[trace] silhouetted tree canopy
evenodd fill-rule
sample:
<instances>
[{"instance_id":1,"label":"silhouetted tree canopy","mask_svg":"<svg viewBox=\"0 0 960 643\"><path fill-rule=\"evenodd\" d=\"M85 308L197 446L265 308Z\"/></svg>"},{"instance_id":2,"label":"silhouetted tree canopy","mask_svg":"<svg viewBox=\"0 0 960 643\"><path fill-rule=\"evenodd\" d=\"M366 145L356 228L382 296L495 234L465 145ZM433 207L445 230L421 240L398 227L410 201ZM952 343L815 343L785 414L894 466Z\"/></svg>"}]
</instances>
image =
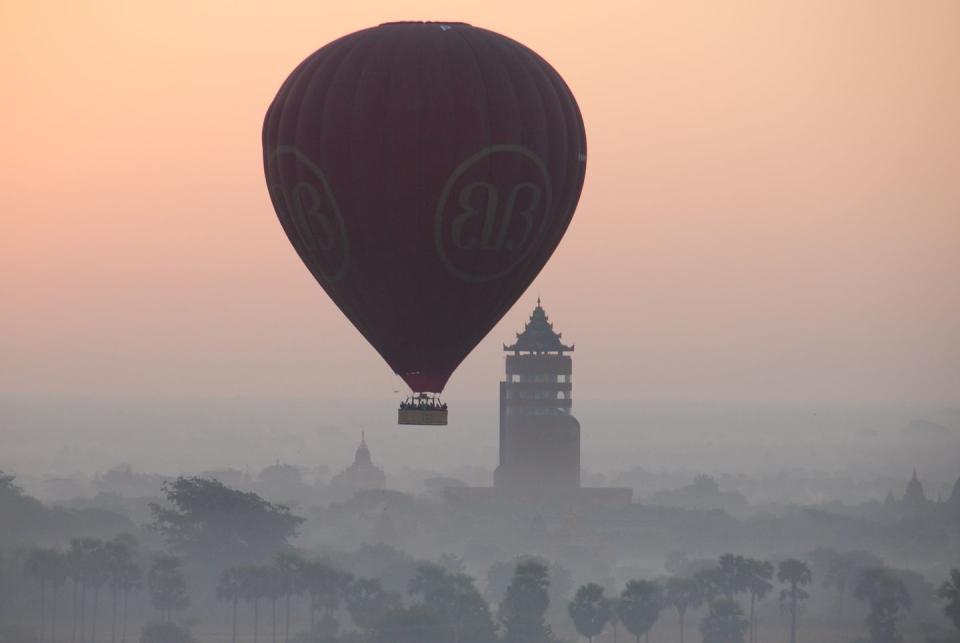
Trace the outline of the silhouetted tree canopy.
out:
<instances>
[{"instance_id":1,"label":"silhouetted tree canopy","mask_svg":"<svg viewBox=\"0 0 960 643\"><path fill-rule=\"evenodd\" d=\"M288 545L288 539L295 535L304 519L291 513L287 507L267 502L255 493L230 489L215 479L198 477L181 477L163 485L163 490L171 507L164 507L152 502L150 508L155 520L151 526L163 535L173 549L192 558L209 560L213 558L222 563L233 563L264 559Z\"/></svg>"},{"instance_id":2,"label":"silhouetted tree canopy","mask_svg":"<svg viewBox=\"0 0 960 643\"><path fill-rule=\"evenodd\" d=\"M912 600L904 582L882 567L862 570L853 593L859 600L867 602L869 611L866 620L870 643L899 643L904 640L897 630L897 622L902 612L912 608Z\"/></svg>"},{"instance_id":3,"label":"silhouetted tree canopy","mask_svg":"<svg viewBox=\"0 0 960 643\"><path fill-rule=\"evenodd\" d=\"M721 598L710 603L708 613L702 622L700 628L703 638L703 643L743 643L745 634L748 628L748 622L744 616L743 609L733 600Z\"/></svg>"},{"instance_id":4,"label":"silhouetted tree canopy","mask_svg":"<svg viewBox=\"0 0 960 643\"><path fill-rule=\"evenodd\" d=\"M173 611L179 611L189 606L190 600L187 592L186 579L181 568L181 561L174 556L162 555L155 557L147 576L147 585L149 589L153 605L163 616L165 621L169 622Z\"/></svg>"},{"instance_id":5,"label":"silhouetted tree canopy","mask_svg":"<svg viewBox=\"0 0 960 643\"><path fill-rule=\"evenodd\" d=\"M442 626L436 631L445 633L435 638L424 638L424 643L431 641L442 643L448 640L452 634L459 643L490 643L496 640L496 629L488 605L475 586L472 578L463 573L451 573L440 565L427 563L418 566L416 576L408 584L408 593L419 600L419 604L435 612L436 619Z\"/></svg>"},{"instance_id":6,"label":"silhouetted tree canopy","mask_svg":"<svg viewBox=\"0 0 960 643\"><path fill-rule=\"evenodd\" d=\"M654 625L664 604L662 589L657 582L646 580L632 580L627 583L620 597L617 607L619 617L625 628L639 640L641 636L645 635Z\"/></svg>"},{"instance_id":7,"label":"silhouetted tree canopy","mask_svg":"<svg viewBox=\"0 0 960 643\"><path fill-rule=\"evenodd\" d=\"M611 611L609 600L605 597L603 588L595 583L591 583L579 587L573 599L568 606L568 612L578 632L592 642L593 637L599 635L603 631L610 619Z\"/></svg>"},{"instance_id":8,"label":"silhouetted tree canopy","mask_svg":"<svg viewBox=\"0 0 960 643\"><path fill-rule=\"evenodd\" d=\"M390 612L399 608L401 604L400 595L384 590L380 582L375 579L359 579L349 584L345 591L346 602L348 611L352 619L357 626L368 633L372 632L384 617Z\"/></svg>"},{"instance_id":9,"label":"silhouetted tree canopy","mask_svg":"<svg viewBox=\"0 0 960 643\"><path fill-rule=\"evenodd\" d=\"M812 582L812 573L808 565L803 561L793 558L782 561L778 567L777 576L778 582L785 583L789 586L781 590L780 599L783 606L789 613L791 618L790 625L790 643L796 643L797 618L800 604L808 598L808 594L802 587L808 585Z\"/></svg>"},{"instance_id":10,"label":"silhouetted tree canopy","mask_svg":"<svg viewBox=\"0 0 960 643\"><path fill-rule=\"evenodd\" d=\"M417 604L404 609L395 609L388 612L381 618L376 627L374 637L375 643L423 643L444 642L456 640L449 624L445 622L439 611L423 604Z\"/></svg>"},{"instance_id":11,"label":"silhouetted tree canopy","mask_svg":"<svg viewBox=\"0 0 960 643\"><path fill-rule=\"evenodd\" d=\"M960 569L952 569L950 579L944 582L938 591L938 595L945 603L944 608L944 612L948 619L953 623L954 627L960 630Z\"/></svg>"},{"instance_id":12,"label":"silhouetted tree canopy","mask_svg":"<svg viewBox=\"0 0 960 643\"><path fill-rule=\"evenodd\" d=\"M704 600L701 584L694 578L672 577L667 580L664 590L664 601L666 605L671 606L677 611L679 622L681 643L684 639L685 619L687 610L691 607L698 607Z\"/></svg>"},{"instance_id":13,"label":"silhouetted tree canopy","mask_svg":"<svg viewBox=\"0 0 960 643\"><path fill-rule=\"evenodd\" d=\"M549 580L548 595L550 604L547 611L546 619L556 622L567 617L566 609L574 588L571 571L554 561L550 561L540 556L523 555L507 561L497 561L490 566L487 573L485 588L485 595L492 605L499 605L505 596L508 587L512 581L517 565L522 562L533 561L547 567Z\"/></svg>"},{"instance_id":14,"label":"silhouetted tree canopy","mask_svg":"<svg viewBox=\"0 0 960 643\"><path fill-rule=\"evenodd\" d=\"M504 643L549 643L553 641L553 634L545 619L545 614L549 605L549 590L550 580L547 567L538 561L528 560L517 564L513 578L499 607L499 619L504 628L503 637Z\"/></svg>"},{"instance_id":15,"label":"silhouetted tree canopy","mask_svg":"<svg viewBox=\"0 0 960 643\"><path fill-rule=\"evenodd\" d=\"M141 633L140 643L197 643L196 639L193 637L187 628L171 623L154 623L145 625Z\"/></svg>"}]
</instances>

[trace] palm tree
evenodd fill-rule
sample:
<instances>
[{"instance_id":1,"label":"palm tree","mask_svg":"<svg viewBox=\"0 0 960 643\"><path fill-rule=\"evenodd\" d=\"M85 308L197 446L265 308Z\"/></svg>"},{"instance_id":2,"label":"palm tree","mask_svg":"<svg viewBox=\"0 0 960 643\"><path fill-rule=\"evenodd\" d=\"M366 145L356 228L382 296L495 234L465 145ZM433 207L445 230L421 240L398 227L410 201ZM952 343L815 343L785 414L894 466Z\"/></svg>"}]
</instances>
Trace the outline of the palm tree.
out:
<instances>
[{"instance_id":1,"label":"palm tree","mask_svg":"<svg viewBox=\"0 0 960 643\"><path fill-rule=\"evenodd\" d=\"M958 630L960 630L960 569L952 569L950 575L950 579L944 582L938 591L938 597L945 601L944 612Z\"/></svg>"},{"instance_id":2,"label":"palm tree","mask_svg":"<svg viewBox=\"0 0 960 643\"><path fill-rule=\"evenodd\" d=\"M128 608L130 592L141 587L142 569L132 560L128 560L118 571L118 575L114 580L122 594L121 642L125 643L126 639Z\"/></svg>"},{"instance_id":3,"label":"palm tree","mask_svg":"<svg viewBox=\"0 0 960 643\"><path fill-rule=\"evenodd\" d=\"M71 643L75 643L76 639L78 620L78 607L79 587L82 577L80 561L80 540L72 539L70 549L66 554L67 572L72 581L73 588L72 597L72 612Z\"/></svg>"},{"instance_id":4,"label":"palm tree","mask_svg":"<svg viewBox=\"0 0 960 643\"><path fill-rule=\"evenodd\" d=\"M743 562L747 591L750 595L749 630L749 637L750 643L756 643L755 607L756 602L763 599L773 587L770 581L773 576L774 568L772 563L746 557Z\"/></svg>"},{"instance_id":5,"label":"palm tree","mask_svg":"<svg viewBox=\"0 0 960 643\"><path fill-rule=\"evenodd\" d=\"M671 577L666 581L665 592L665 603L677 611L679 621L680 637L680 643L684 642L684 635L685 615L689 607L698 607L703 601L703 595L700 583L692 578Z\"/></svg>"},{"instance_id":6,"label":"palm tree","mask_svg":"<svg viewBox=\"0 0 960 643\"><path fill-rule=\"evenodd\" d=\"M136 545L136 540L131 536L118 536L111 541L104 544L104 553L107 581L111 590L111 601L112 605L111 620L111 643L116 643L118 607L119 598L125 587L130 581L130 577L139 573L139 568L134 573L133 549Z\"/></svg>"},{"instance_id":7,"label":"palm tree","mask_svg":"<svg viewBox=\"0 0 960 643\"><path fill-rule=\"evenodd\" d=\"M781 603L785 605L791 615L790 636L790 643L796 643L796 625L799 603L807 598L808 594L802 587L810 584L812 580L812 574L808 565L800 560L791 558L781 562L778 568L777 578L779 582L788 584L789 588L781 590Z\"/></svg>"},{"instance_id":8,"label":"palm tree","mask_svg":"<svg viewBox=\"0 0 960 643\"><path fill-rule=\"evenodd\" d=\"M274 565L280 573L280 579L282 595L285 600L285 624L284 643L289 643L290 625L290 612L291 598L294 594L301 595L305 589L304 573L306 562L302 557L295 553L287 552L280 552L275 556Z\"/></svg>"},{"instance_id":9,"label":"palm tree","mask_svg":"<svg viewBox=\"0 0 960 643\"><path fill-rule=\"evenodd\" d=\"M40 591L39 640L43 641L46 628L46 604L48 586L55 585L63 567L60 554L56 550L37 547L28 550L25 565L25 571L29 576L38 582Z\"/></svg>"},{"instance_id":10,"label":"palm tree","mask_svg":"<svg viewBox=\"0 0 960 643\"><path fill-rule=\"evenodd\" d=\"M242 572L237 568L231 568L226 570L222 573L216 589L217 600L228 601L232 602L232 643L236 643L237 639L237 609L239 600L243 595Z\"/></svg>"},{"instance_id":11,"label":"palm tree","mask_svg":"<svg viewBox=\"0 0 960 643\"><path fill-rule=\"evenodd\" d=\"M91 642L96 643L97 638L96 633L100 590L107 581L109 577L111 563L105 542L98 541L98 545L94 550L90 552L90 569L88 577L88 583L94 588L94 595L92 616L91 623Z\"/></svg>"},{"instance_id":12,"label":"palm tree","mask_svg":"<svg viewBox=\"0 0 960 643\"><path fill-rule=\"evenodd\" d=\"M597 584L591 583L582 586L578 589L573 599L568 606L568 612L573 621L578 632L592 643L593 637L598 635L602 632L609 620L611 611L609 602L605 596L603 588Z\"/></svg>"},{"instance_id":13,"label":"palm tree","mask_svg":"<svg viewBox=\"0 0 960 643\"><path fill-rule=\"evenodd\" d=\"M66 581L68 574L68 564L66 555L60 552L56 552L56 557L53 561L53 566L50 571L51 575L47 578L51 585L52 594L50 622L50 641L56 641L56 634L55 630L56 626L57 606L60 590Z\"/></svg>"},{"instance_id":14,"label":"palm tree","mask_svg":"<svg viewBox=\"0 0 960 643\"><path fill-rule=\"evenodd\" d=\"M620 597L618 605L618 614L626 629L634 635L638 643L643 634L649 639L649 632L657 620L663 605L663 598L661 588L657 582L645 580L631 580L627 584Z\"/></svg>"},{"instance_id":15,"label":"palm tree","mask_svg":"<svg viewBox=\"0 0 960 643\"><path fill-rule=\"evenodd\" d=\"M744 634L750 626L744 616L742 608L732 599L720 598L710 603L708 615L704 618L700 626L703 643L744 643Z\"/></svg>"},{"instance_id":16,"label":"palm tree","mask_svg":"<svg viewBox=\"0 0 960 643\"><path fill-rule=\"evenodd\" d=\"M857 571L857 566L855 561L852 557L841 554L836 554L830 559L825 573L822 580L821 585L826 588L834 588L837 592L836 604L838 615L842 617L843 609L843 600L848 591L850 585L855 578Z\"/></svg>"},{"instance_id":17,"label":"palm tree","mask_svg":"<svg viewBox=\"0 0 960 643\"><path fill-rule=\"evenodd\" d=\"M96 575L96 552L102 545L102 541L90 538L72 539L70 550L67 555L69 568L74 587L74 603L73 626L71 642L76 642L78 621L77 616L79 611L79 630L81 643L84 639L85 633L86 599L86 590ZM77 607L79 599L79 608Z\"/></svg>"},{"instance_id":18,"label":"palm tree","mask_svg":"<svg viewBox=\"0 0 960 643\"><path fill-rule=\"evenodd\" d=\"M748 576L748 566L744 557L732 554L724 554L718 560L716 565L699 571L694 574L694 578L700 586L703 597L708 603L721 596L732 601L737 593L747 592Z\"/></svg>"},{"instance_id":19,"label":"palm tree","mask_svg":"<svg viewBox=\"0 0 960 643\"><path fill-rule=\"evenodd\" d=\"M239 587L240 598L247 602L252 603L254 619L253 626L254 633L253 642L257 643L259 632L259 599L264 596L262 577L262 568L257 566L245 566L234 569Z\"/></svg>"},{"instance_id":20,"label":"palm tree","mask_svg":"<svg viewBox=\"0 0 960 643\"><path fill-rule=\"evenodd\" d=\"M855 597L868 603L869 611L866 622L871 642L876 643L896 643L903 640L897 632L897 623L901 610L909 610L912 606L912 600L904 582L884 568L876 567L862 571L854 591Z\"/></svg>"},{"instance_id":21,"label":"palm tree","mask_svg":"<svg viewBox=\"0 0 960 643\"><path fill-rule=\"evenodd\" d=\"M380 619L391 610L400 606L401 602L399 596L384 589L380 581L376 579L359 579L349 584L345 591L347 608L352 619L356 625L364 631L365 635L370 636Z\"/></svg>"},{"instance_id":22,"label":"palm tree","mask_svg":"<svg viewBox=\"0 0 960 643\"><path fill-rule=\"evenodd\" d=\"M147 576L147 582L151 595L153 605L161 614L165 623L170 623L172 619L172 612L184 609L189 606L190 602L187 592L186 579L181 568L181 560L173 555L161 555L155 557Z\"/></svg>"},{"instance_id":23,"label":"palm tree","mask_svg":"<svg viewBox=\"0 0 960 643\"><path fill-rule=\"evenodd\" d=\"M307 562L303 571L303 580L305 588L310 598L310 631L313 632L315 624L315 613L318 609L323 611L325 617L331 617L337 609L345 595L347 588L353 580L352 576L340 571L323 561Z\"/></svg>"},{"instance_id":24,"label":"palm tree","mask_svg":"<svg viewBox=\"0 0 960 643\"><path fill-rule=\"evenodd\" d=\"M284 579L282 571L275 566L263 566L261 569L263 588L263 595L271 601L272 625L272 643L277 643L277 603L284 592Z\"/></svg>"}]
</instances>

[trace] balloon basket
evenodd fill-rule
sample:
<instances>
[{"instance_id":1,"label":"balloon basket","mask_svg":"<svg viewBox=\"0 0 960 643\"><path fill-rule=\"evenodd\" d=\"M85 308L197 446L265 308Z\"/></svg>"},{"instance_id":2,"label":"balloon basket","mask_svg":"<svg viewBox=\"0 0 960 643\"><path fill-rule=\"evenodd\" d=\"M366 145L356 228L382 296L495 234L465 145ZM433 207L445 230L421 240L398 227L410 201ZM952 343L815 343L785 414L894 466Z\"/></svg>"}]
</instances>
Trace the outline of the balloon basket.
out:
<instances>
[{"instance_id":1,"label":"balloon basket","mask_svg":"<svg viewBox=\"0 0 960 643\"><path fill-rule=\"evenodd\" d=\"M444 426L448 424L448 414L447 405L441 402L439 398L425 393L418 393L408 398L402 402L398 411L398 425Z\"/></svg>"}]
</instances>

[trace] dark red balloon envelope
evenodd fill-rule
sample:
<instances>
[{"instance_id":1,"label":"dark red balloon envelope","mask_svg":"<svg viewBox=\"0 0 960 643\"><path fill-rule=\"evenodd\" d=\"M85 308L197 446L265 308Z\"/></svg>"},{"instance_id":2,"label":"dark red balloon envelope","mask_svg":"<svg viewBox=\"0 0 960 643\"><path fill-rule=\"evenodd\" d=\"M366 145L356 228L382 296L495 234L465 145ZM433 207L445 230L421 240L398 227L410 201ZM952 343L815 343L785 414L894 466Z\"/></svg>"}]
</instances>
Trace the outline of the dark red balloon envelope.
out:
<instances>
[{"instance_id":1,"label":"dark red balloon envelope","mask_svg":"<svg viewBox=\"0 0 960 643\"><path fill-rule=\"evenodd\" d=\"M274 208L295 250L330 297L394 370L415 392L440 392L454 370L522 294L549 259L571 221L583 185L586 155L585 129L573 94L555 70L532 50L502 35L461 23L389 23L344 36L312 54L291 73L266 113L262 136L266 179Z\"/></svg>"}]
</instances>

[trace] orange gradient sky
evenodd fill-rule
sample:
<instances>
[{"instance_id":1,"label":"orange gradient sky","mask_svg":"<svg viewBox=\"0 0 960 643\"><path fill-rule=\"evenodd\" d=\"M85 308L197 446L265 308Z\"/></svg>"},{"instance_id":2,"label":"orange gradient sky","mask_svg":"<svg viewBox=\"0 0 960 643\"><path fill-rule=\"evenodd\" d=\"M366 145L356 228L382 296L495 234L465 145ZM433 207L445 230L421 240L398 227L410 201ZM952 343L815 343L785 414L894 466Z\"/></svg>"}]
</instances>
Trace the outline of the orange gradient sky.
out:
<instances>
[{"instance_id":1,"label":"orange gradient sky","mask_svg":"<svg viewBox=\"0 0 960 643\"><path fill-rule=\"evenodd\" d=\"M945 1L799 0L791 2L272 2L6 2L0 5L0 160L0 395L394 395L398 379L329 301L290 248L268 201L261 168L260 131L263 114L285 76L312 50L350 31L395 19L462 20L509 35L540 52L567 79L583 110L590 149L586 188L572 226L553 258L531 289L451 379L448 396L495 397L502 366L500 344L520 329L538 294L565 338L575 342L576 396L657 399L960 403L960 2Z\"/></svg>"}]
</instances>

